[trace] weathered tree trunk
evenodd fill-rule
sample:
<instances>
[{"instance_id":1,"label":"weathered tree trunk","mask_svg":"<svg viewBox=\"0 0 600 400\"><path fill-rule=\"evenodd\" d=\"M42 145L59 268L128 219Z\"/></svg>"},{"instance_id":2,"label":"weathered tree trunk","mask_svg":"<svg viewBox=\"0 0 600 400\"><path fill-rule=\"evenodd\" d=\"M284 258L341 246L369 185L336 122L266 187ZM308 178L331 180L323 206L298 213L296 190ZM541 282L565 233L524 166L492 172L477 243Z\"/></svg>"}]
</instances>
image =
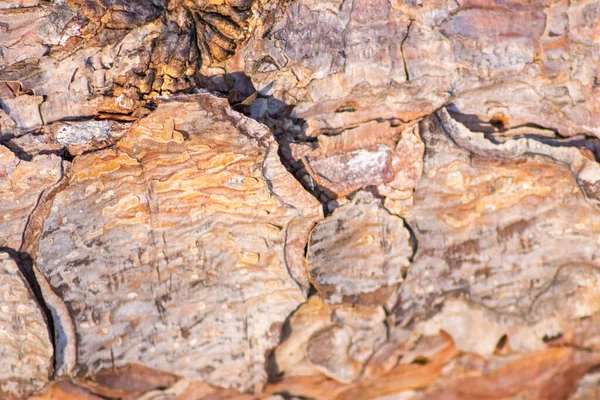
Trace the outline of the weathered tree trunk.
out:
<instances>
[{"instance_id":1,"label":"weathered tree trunk","mask_svg":"<svg viewBox=\"0 0 600 400\"><path fill-rule=\"evenodd\" d=\"M5 399L324 399L600 399L600 203L600 3L594 0L397 0L53 0L5 0L0 3L0 398Z\"/></svg>"}]
</instances>

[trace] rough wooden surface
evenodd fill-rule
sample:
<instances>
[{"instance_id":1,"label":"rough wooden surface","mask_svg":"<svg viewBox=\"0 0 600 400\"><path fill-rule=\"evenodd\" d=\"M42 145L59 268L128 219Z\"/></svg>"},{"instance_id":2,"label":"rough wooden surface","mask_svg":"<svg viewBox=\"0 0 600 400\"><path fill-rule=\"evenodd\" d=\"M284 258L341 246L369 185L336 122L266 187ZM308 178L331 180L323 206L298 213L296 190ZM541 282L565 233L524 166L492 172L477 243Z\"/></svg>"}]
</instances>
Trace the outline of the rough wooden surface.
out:
<instances>
[{"instance_id":1,"label":"rough wooden surface","mask_svg":"<svg viewBox=\"0 0 600 400\"><path fill-rule=\"evenodd\" d=\"M351 203L341 206L323 221L317 223L311 234L307 255L309 273L313 285L326 300L332 303L375 304L383 305L395 291L409 265L409 259L412 255L412 249L409 243L409 234L401 218L389 214L372 195L359 191Z\"/></svg>"},{"instance_id":2,"label":"rough wooden surface","mask_svg":"<svg viewBox=\"0 0 600 400\"><path fill-rule=\"evenodd\" d=\"M593 0L391 0L133 0L4 0L0 5L0 283L0 398L37 400L346 399L594 399L600 392L600 116L600 3Z\"/></svg>"},{"instance_id":3,"label":"rough wooden surface","mask_svg":"<svg viewBox=\"0 0 600 400\"><path fill-rule=\"evenodd\" d=\"M0 247L6 247L18 250L22 243L22 238L30 215L37 204L42 192L58 182L62 175L60 158L52 155L43 155L29 161L20 159L6 147L0 147L0 206L2 210L0 217Z\"/></svg>"},{"instance_id":4,"label":"rough wooden surface","mask_svg":"<svg viewBox=\"0 0 600 400\"><path fill-rule=\"evenodd\" d=\"M107 368L135 363L224 386L243 390L260 389L266 378L265 353L278 342L280 324L303 300L302 293L288 273L284 259L285 236L289 220L301 215L321 212L316 201L297 209L280 200L275 194L286 189L266 180L264 170L267 152L277 152L277 145L266 128L230 110L225 101L209 95L199 95L163 102L150 117L141 120L117 143L116 147L76 158L70 170L67 185L55 198L41 234L37 266L70 309L77 338L77 373L93 375ZM302 190L296 180L288 179L287 183Z\"/></svg>"},{"instance_id":5,"label":"rough wooden surface","mask_svg":"<svg viewBox=\"0 0 600 400\"><path fill-rule=\"evenodd\" d=\"M462 114L471 115L493 128L488 122L496 117L507 129L528 124L560 131L563 137L583 133L600 135L597 123L599 109L597 73L599 48L598 39L598 4L594 1L470 1L398 1L336 0L326 1L301 0L292 3L266 35L255 35L244 50L246 69L258 90L294 106L294 117L306 119L306 134L311 136L343 130L377 119L407 122L429 114L441 106L452 102Z\"/></svg>"},{"instance_id":6,"label":"rough wooden surface","mask_svg":"<svg viewBox=\"0 0 600 400\"><path fill-rule=\"evenodd\" d=\"M401 288L396 314L402 322L429 317L443 309L427 323L451 334L460 349L485 356L493 353L500 338L505 334L511 348L521 351L539 350L545 346L543 340L561 334L570 320L587 317L597 312L600 289L598 270L598 231L600 227L600 208L586 200L572 173L566 166L533 154L512 159L478 156L456 146L448 132L455 128L446 120L435 116L422 122L422 130L427 149L424 174L415 191L415 206L406 217L419 242L419 250ZM455 299L451 302L443 302L448 297Z\"/></svg>"},{"instance_id":7,"label":"rough wooden surface","mask_svg":"<svg viewBox=\"0 0 600 400\"><path fill-rule=\"evenodd\" d=\"M0 397L5 398L17 398L24 393L41 389L48 383L53 371L53 351L51 339L43 312L37 303L33 294L14 260L6 253L0 252L0 345L0 355L3 367L0 371Z\"/></svg>"}]
</instances>

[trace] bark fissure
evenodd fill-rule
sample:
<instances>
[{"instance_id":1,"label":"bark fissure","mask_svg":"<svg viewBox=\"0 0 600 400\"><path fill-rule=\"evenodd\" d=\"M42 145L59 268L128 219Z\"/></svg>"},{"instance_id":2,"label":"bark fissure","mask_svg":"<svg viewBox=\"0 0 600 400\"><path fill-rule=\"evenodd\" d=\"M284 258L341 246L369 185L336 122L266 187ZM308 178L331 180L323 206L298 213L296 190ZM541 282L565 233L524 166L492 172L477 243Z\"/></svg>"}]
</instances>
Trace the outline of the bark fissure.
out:
<instances>
[{"instance_id":1,"label":"bark fissure","mask_svg":"<svg viewBox=\"0 0 600 400\"><path fill-rule=\"evenodd\" d=\"M203 397L293 397L332 400L403 397L419 400L497 397L583 400L594 396L598 385L600 306L600 117L597 32L600 6L594 2L515 2L347 0L340 1L282 0L163 1L71 0L64 2L5 0L0 7L0 345L0 397L20 399L40 392L39 400L58 398L141 399Z\"/></svg>"},{"instance_id":2,"label":"bark fissure","mask_svg":"<svg viewBox=\"0 0 600 400\"><path fill-rule=\"evenodd\" d=\"M413 20L412 18L407 26L407 30L406 34L402 40L400 45L405 76L406 82L410 81L410 76L408 68L408 63L404 49L404 45L406 41L409 37L411 28L414 22L414 18Z\"/></svg>"},{"instance_id":3,"label":"bark fissure","mask_svg":"<svg viewBox=\"0 0 600 400\"><path fill-rule=\"evenodd\" d=\"M54 350L54 355L58 352L58 348L55 328L54 317L47 303L46 302L39 284L36 278L34 270L34 260L30 254L7 247L0 247L0 252L6 253L17 265L26 282L29 289L33 294L39 307L40 307L43 312L48 331L50 342ZM56 355L54 356L53 365L53 376L55 376L60 367L57 363Z\"/></svg>"}]
</instances>

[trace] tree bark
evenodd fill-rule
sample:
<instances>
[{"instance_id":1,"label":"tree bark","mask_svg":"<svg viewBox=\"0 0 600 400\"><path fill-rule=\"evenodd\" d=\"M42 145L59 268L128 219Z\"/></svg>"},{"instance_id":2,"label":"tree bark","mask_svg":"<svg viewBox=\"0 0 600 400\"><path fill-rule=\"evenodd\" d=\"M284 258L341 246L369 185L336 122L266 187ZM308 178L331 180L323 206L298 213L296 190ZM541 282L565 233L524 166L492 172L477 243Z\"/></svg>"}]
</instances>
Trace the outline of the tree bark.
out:
<instances>
[{"instance_id":1,"label":"tree bark","mask_svg":"<svg viewBox=\"0 0 600 400\"><path fill-rule=\"evenodd\" d=\"M591 399L600 396L600 167L600 4L595 1L403 0L214 0L4 0L0 10L0 398L15 399L337 399Z\"/></svg>"}]
</instances>

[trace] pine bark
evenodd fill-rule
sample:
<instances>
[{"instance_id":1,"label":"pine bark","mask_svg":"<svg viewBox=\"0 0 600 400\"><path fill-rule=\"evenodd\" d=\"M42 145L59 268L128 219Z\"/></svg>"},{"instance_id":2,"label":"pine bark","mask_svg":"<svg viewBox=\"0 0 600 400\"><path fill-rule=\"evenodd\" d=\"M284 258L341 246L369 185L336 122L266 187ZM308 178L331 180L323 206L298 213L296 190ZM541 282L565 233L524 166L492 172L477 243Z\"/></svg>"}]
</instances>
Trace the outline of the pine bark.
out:
<instances>
[{"instance_id":1,"label":"pine bark","mask_svg":"<svg viewBox=\"0 0 600 400\"><path fill-rule=\"evenodd\" d=\"M539 0L325 0L3 0L0 9L0 399L333 399L600 399L600 39L600 3L595 1Z\"/></svg>"}]
</instances>

